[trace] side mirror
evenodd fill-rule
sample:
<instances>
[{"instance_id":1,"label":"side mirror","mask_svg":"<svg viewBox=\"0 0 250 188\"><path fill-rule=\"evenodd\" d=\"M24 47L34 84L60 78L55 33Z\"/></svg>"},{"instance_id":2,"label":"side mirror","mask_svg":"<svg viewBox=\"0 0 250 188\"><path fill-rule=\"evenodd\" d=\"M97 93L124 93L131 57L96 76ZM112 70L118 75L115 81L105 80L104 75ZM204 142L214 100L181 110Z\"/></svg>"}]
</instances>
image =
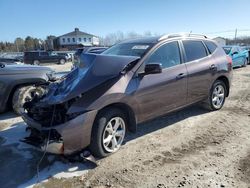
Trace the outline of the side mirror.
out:
<instances>
[{"instance_id":1,"label":"side mirror","mask_svg":"<svg viewBox=\"0 0 250 188\"><path fill-rule=\"evenodd\" d=\"M150 63L152 64L147 64L146 63L145 68L143 73L140 73L140 75L145 76L143 75L154 74L162 73L162 65L158 63Z\"/></svg>"}]
</instances>

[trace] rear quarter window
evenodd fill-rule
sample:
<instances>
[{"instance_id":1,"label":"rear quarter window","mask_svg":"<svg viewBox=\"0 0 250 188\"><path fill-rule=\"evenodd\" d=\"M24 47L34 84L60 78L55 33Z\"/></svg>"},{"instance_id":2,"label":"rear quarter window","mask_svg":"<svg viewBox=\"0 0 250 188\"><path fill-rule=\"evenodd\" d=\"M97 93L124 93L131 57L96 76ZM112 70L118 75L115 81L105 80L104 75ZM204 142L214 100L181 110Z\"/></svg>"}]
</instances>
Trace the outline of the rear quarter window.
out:
<instances>
[{"instance_id":1,"label":"rear quarter window","mask_svg":"<svg viewBox=\"0 0 250 188\"><path fill-rule=\"evenodd\" d=\"M203 41L207 47L207 48L209 51L211 55L217 48L217 46L214 42L210 41Z\"/></svg>"},{"instance_id":2,"label":"rear quarter window","mask_svg":"<svg viewBox=\"0 0 250 188\"><path fill-rule=\"evenodd\" d=\"M187 41L183 41L183 44L186 56L186 61L188 62L196 60L203 58L207 56L207 52L204 45L203 45L202 41L198 41L186 40Z\"/></svg>"}]
</instances>

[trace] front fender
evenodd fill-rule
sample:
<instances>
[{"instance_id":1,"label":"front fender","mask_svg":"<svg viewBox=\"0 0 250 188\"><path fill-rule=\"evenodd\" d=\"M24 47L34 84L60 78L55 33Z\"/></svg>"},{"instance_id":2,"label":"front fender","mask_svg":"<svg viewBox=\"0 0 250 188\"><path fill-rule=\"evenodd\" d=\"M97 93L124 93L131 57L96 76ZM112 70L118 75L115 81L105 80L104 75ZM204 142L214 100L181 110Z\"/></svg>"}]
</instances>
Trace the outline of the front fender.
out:
<instances>
[{"instance_id":1,"label":"front fender","mask_svg":"<svg viewBox=\"0 0 250 188\"><path fill-rule=\"evenodd\" d=\"M98 110L98 111L104 108L113 104L122 104L126 105L132 109L135 114L137 114L139 110L139 106L137 100L136 102L135 98L130 95L127 95L123 93L113 93L111 94L103 95L96 100L91 102L91 100L87 101L87 99L79 99L74 103L72 104L67 113L69 114L74 113L81 112L85 111Z\"/></svg>"}]
</instances>

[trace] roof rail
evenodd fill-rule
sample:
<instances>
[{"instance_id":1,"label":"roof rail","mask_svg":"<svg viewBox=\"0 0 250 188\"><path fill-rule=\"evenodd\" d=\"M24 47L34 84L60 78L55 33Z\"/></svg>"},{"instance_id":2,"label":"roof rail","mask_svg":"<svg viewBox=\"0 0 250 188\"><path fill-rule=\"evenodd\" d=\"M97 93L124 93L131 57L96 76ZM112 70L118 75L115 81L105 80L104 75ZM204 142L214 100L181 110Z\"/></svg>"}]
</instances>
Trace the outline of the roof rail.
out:
<instances>
[{"instance_id":1,"label":"roof rail","mask_svg":"<svg viewBox=\"0 0 250 188\"><path fill-rule=\"evenodd\" d=\"M183 37L193 37L197 36L205 38L209 38L205 35L200 34L186 33L178 33L174 34L167 34L162 36L157 40L159 41L170 38Z\"/></svg>"}]
</instances>

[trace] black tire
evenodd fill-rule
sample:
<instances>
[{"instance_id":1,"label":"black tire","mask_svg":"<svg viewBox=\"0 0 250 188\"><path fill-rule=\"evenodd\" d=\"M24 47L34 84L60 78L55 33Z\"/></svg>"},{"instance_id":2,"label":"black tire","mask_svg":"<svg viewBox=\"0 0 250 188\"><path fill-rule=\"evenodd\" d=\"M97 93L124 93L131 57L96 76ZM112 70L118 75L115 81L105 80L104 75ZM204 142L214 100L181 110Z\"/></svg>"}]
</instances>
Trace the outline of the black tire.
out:
<instances>
[{"instance_id":1,"label":"black tire","mask_svg":"<svg viewBox=\"0 0 250 188\"><path fill-rule=\"evenodd\" d=\"M40 65L40 61L38 60L34 60L32 64L35 65Z\"/></svg>"},{"instance_id":2,"label":"black tire","mask_svg":"<svg viewBox=\"0 0 250 188\"><path fill-rule=\"evenodd\" d=\"M58 64L62 65L66 63L66 60L62 58L62 59L59 60Z\"/></svg>"},{"instance_id":3,"label":"black tire","mask_svg":"<svg viewBox=\"0 0 250 188\"><path fill-rule=\"evenodd\" d=\"M123 119L125 123L125 127L127 127L127 122L125 114L120 110L116 108L110 108L104 111L99 114L98 115L94 123L92 130L91 142L89 148L92 154L97 157L101 158L106 157L116 152L109 152L106 150L105 149L103 145L103 137L104 131L107 125L110 120L116 117L122 118ZM126 134L126 130L125 128L125 133L123 134Z\"/></svg>"},{"instance_id":4,"label":"black tire","mask_svg":"<svg viewBox=\"0 0 250 188\"><path fill-rule=\"evenodd\" d=\"M203 103L203 107L204 107L209 110L212 111L220 110L223 106L228 92L227 88L224 82L220 80L216 80L213 84L211 89L210 90L209 96L207 100ZM213 95L214 95L213 93L215 89L218 86L222 86L224 90L224 97L222 102L220 106L218 107L216 107L213 103Z\"/></svg>"}]
</instances>

